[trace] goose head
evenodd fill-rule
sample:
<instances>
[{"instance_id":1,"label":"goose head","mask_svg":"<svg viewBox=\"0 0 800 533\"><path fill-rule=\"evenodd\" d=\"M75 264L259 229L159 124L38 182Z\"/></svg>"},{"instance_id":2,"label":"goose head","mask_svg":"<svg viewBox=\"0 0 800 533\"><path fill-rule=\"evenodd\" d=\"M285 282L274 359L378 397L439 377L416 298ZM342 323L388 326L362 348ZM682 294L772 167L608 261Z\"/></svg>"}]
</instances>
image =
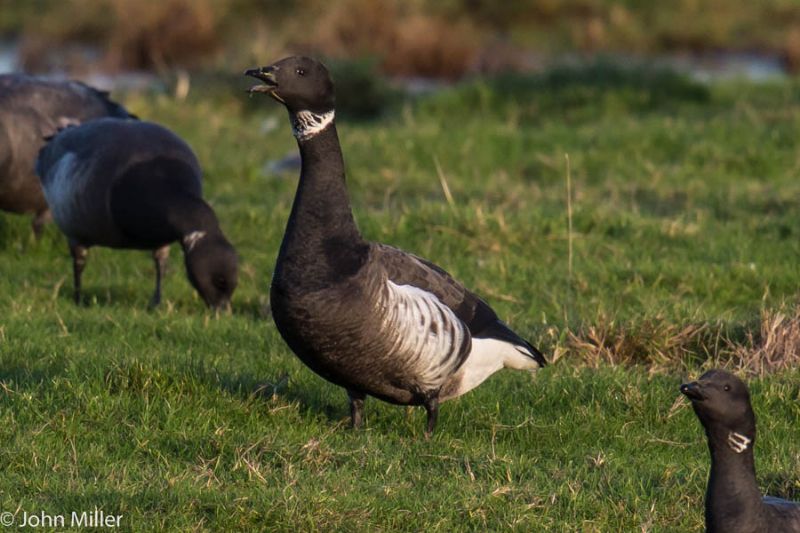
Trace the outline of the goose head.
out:
<instances>
[{"instance_id":1,"label":"goose head","mask_svg":"<svg viewBox=\"0 0 800 533\"><path fill-rule=\"evenodd\" d=\"M710 370L702 375L698 380L680 385L680 390L690 401L697 416L711 438L718 434L724 438L738 440L742 442L746 441L745 448L755 440L755 416L751 406L749 392L745 383L734 375L723 370ZM735 442L729 444L735 451L742 447Z\"/></svg>"},{"instance_id":2,"label":"goose head","mask_svg":"<svg viewBox=\"0 0 800 533\"><path fill-rule=\"evenodd\" d=\"M258 79L261 83L251 87L248 91L251 95L255 93L265 93L286 106L290 113L307 112L322 114L333 111L335 102L333 82L327 68L320 62L312 58L300 56L292 56L281 60L271 65L245 70L245 75Z\"/></svg>"},{"instance_id":3,"label":"goose head","mask_svg":"<svg viewBox=\"0 0 800 533\"><path fill-rule=\"evenodd\" d=\"M229 307L231 298L238 281L238 256L233 246L221 235L209 235L199 239L188 246L184 246L184 256L188 279L208 306L214 309L225 309Z\"/></svg>"}]
</instances>

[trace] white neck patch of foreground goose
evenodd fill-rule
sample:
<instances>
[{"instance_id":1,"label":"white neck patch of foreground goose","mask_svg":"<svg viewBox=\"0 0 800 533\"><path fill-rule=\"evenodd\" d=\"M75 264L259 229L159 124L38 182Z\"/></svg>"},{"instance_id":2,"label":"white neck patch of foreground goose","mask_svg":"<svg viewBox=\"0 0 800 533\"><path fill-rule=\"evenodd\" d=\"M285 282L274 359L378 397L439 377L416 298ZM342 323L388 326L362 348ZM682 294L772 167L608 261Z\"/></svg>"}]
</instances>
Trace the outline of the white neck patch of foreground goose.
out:
<instances>
[{"instance_id":1,"label":"white neck patch of foreground goose","mask_svg":"<svg viewBox=\"0 0 800 533\"><path fill-rule=\"evenodd\" d=\"M351 420L354 427L362 425L364 400L367 394L398 405L423 405L427 412L426 436L432 433L436 424L439 402L465 394L502 367L534 371L547 363L538 350L503 323L489 305L433 263L392 247L364 240L355 224L345 183L344 164L334 118L334 87L327 70L320 62L304 57L291 57L266 67L248 70L246 74L262 81L248 92L266 94L287 107L303 165L297 193L280 250L271 287L271 305L276 326L293 352L318 375L346 389L350 400Z\"/></svg>"},{"instance_id":2,"label":"white neck patch of foreground goose","mask_svg":"<svg viewBox=\"0 0 800 533\"><path fill-rule=\"evenodd\" d=\"M711 467L705 502L706 527L708 532L743 533L800 533L800 504L786 500L767 496L762 498L756 482L753 450L756 436L756 422L747 387L739 378L723 370L710 370L696 381L681 385L680 391L691 400L692 406L706 433L711 457Z\"/></svg>"},{"instance_id":3,"label":"white neck patch of foreground goose","mask_svg":"<svg viewBox=\"0 0 800 533\"><path fill-rule=\"evenodd\" d=\"M334 121L335 114L334 109L325 113L319 114L307 110L303 110L296 113L292 119L292 131L295 138L299 140L306 140L310 139L322 131Z\"/></svg>"},{"instance_id":4,"label":"white neck patch of foreground goose","mask_svg":"<svg viewBox=\"0 0 800 533\"><path fill-rule=\"evenodd\" d=\"M737 453L742 453L747 450L750 443L752 442L751 439L737 432L729 432L727 439L727 443L732 450Z\"/></svg>"}]
</instances>

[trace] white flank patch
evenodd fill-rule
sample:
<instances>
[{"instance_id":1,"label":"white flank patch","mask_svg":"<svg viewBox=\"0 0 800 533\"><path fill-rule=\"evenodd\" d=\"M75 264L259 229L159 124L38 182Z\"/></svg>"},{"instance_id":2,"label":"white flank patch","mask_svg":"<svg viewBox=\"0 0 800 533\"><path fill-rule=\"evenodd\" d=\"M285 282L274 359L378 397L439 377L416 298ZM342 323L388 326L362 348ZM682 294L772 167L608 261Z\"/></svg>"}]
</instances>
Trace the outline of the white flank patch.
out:
<instances>
[{"instance_id":1,"label":"white flank patch","mask_svg":"<svg viewBox=\"0 0 800 533\"><path fill-rule=\"evenodd\" d=\"M307 140L312 138L322 131L333 122L335 114L334 109L324 114L318 114L307 110L303 110L293 115L291 119L293 135L299 140Z\"/></svg>"},{"instance_id":2,"label":"white flank patch","mask_svg":"<svg viewBox=\"0 0 800 533\"><path fill-rule=\"evenodd\" d=\"M459 370L460 382L458 388L446 397L439 398L443 400L463 395L478 386L496 372L504 368L535 371L539 368L539 364L524 352L522 347L513 344L502 340L491 338L472 338L472 349L463 365Z\"/></svg>"},{"instance_id":3,"label":"white flank patch","mask_svg":"<svg viewBox=\"0 0 800 533\"><path fill-rule=\"evenodd\" d=\"M74 215L76 208L76 203L81 194L87 179L87 173L80 173L78 159L74 152L66 152L48 171L47 187L43 187L45 195L55 221L62 227L69 227L70 218Z\"/></svg>"},{"instance_id":4,"label":"white flank patch","mask_svg":"<svg viewBox=\"0 0 800 533\"><path fill-rule=\"evenodd\" d=\"M182 242L184 246L185 251L191 252L198 242L206 236L206 231L193 231L183 237Z\"/></svg>"},{"instance_id":5,"label":"white flank patch","mask_svg":"<svg viewBox=\"0 0 800 533\"><path fill-rule=\"evenodd\" d=\"M727 442L729 446L735 453L740 454L744 452L748 447L752 441L751 439L737 432L729 432L727 439Z\"/></svg>"},{"instance_id":6,"label":"white flank patch","mask_svg":"<svg viewBox=\"0 0 800 533\"><path fill-rule=\"evenodd\" d=\"M389 355L405 359L414 370L416 378L424 388L434 389L440 387L455 370L458 364L458 351L461 347L467 334L466 327L458 318L450 308L445 305L432 293L410 285L398 285L387 279L382 305L386 313L380 332L390 343Z\"/></svg>"}]
</instances>

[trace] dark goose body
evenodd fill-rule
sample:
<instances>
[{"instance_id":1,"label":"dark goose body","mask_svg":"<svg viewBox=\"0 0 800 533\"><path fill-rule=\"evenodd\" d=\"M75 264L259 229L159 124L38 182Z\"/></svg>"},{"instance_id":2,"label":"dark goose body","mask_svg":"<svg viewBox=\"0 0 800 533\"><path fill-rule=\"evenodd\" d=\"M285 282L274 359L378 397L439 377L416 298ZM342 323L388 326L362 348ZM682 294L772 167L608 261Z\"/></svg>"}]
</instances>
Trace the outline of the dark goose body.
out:
<instances>
[{"instance_id":1,"label":"dark goose body","mask_svg":"<svg viewBox=\"0 0 800 533\"><path fill-rule=\"evenodd\" d=\"M88 248L95 245L116 248L154 250L157 278L152 304L157 304L160 297L160 283L170 242L181 241L190 280L209 306L227 305L237 281L237 258L234 249L223 235L213 210L202 198L201 169L195 155L186 143L169 130L153 123L105 118L60 131L41 151L37 166L46 198L56 222L68 238L75 268L76 300L80 295L80 278Z\"/></svg>"},{"instance_id":2,"label":"dark goose body","mask_svg":"<svg viewBox=\"0 0 800 533\"><path fill-rule=\"evenodd\" d=\"M108 98L108 94L78 82L50 80L21 74L0 74L0 209L11 212L35 214L34 229L38 235L47 216L47 204L34 169L37 154L45 142L44 138L55 133L60 128L107 116L125 118L130 116L125 109Z\"/></svg>"},{"instance_id":3,"label":"dark goose body","mask_svg":"<svg viewBox=\"0 0 800 533\"><path fill-rule=\"evenodd\" d=\"M295 200L278 257L271 288L272 313L278 329L294 353L317 374L349 391L353 426L360 426L364 396L370 395L395 404L425 406L428 412L428 434L435 426L439 402L466 393L503 367L534 371L546 363L539 350L510 330L487 304L433 263L389 246L365 241L354 223L344 177L344 166L334 118L332 82L322 64L307 58L289 58L272 66L247 72L265 82L250 91L267 92L287 106L301 154L302 168Z\"/></svg>"},{"instance_id":4,"label":"dark goose body","mask_svg":"<svg viewBox=\"0 0 800 533\"><path fill-rule=\"evenodd\" d=\"M736 376L721 370L711 370L694 382L682 385L680 390L691 400L693 408L706 432L711 459L711 467L705 502L706 529L710 533L800 533L800 503L769 496L762 497L756 481L754 458L754 448L756 437L756 420L751 405L747 386Z\"/></svg>"}]
</instances>

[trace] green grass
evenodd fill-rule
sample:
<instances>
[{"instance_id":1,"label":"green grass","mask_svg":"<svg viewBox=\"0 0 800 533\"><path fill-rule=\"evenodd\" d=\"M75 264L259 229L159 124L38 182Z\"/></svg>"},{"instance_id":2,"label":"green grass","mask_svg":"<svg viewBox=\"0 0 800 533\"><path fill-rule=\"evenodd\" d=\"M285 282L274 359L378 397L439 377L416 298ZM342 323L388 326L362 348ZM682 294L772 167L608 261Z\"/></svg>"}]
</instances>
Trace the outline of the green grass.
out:
<instances>
[{"instance_id":1,"label":"green grass","mask_svg":"<svg viewBox=\"0 0 800 533\"><path fill-rule=\"evenodd\" d=\"M308 371L278 338L267 309L269 279L297 181L294 173L265 177L263 163L295 151L284 111L265 99L248 99L238 90L209 100L196 93L183 103L158 95L129 95L126 102L137 115L167 124L188 140L205 166L206 194L243 261L232 315L211 316L188 285L177 247L164 286L164 305L154 313L146 310L153 283L151 259L145 253L92 249L84 276L86 306L72 304L70 263L64 239L53 226L35 243L25 217L0 215L0 511L61 514L97 508L122 516L124 530L417 531L671 531L700 529L708 460L701 428L677 390L682 379L725 357L703 344L658 372L650 348L665 339L640 344L636 366L588 365L567 336L600 324L642 336L650 324L701 324L739 340L758 330L761 311L795 307L800 220L796 215L800 90L796 85L699 87L667 77L561 73L534 79L477 82L402 105L379 121L339 123L354 208L361 230L371 239L392 243L436 261L489 300L504 319L548 352L567 354L535 378L506 370L463 398L444 404L436 435L428 442L422 436L424 414L369 400L366 431L349 431L345 394ZM800 373L794 370L751 380L754 405L760 420L756 462L761 486L774 495L800 499L800 459L795 422L800 414ZM569 154L574 195L574 270L568 273L565 154ZM445 200L436 169L437 160L454 198L453 206Z\"/></svg>"}]
</instances>

